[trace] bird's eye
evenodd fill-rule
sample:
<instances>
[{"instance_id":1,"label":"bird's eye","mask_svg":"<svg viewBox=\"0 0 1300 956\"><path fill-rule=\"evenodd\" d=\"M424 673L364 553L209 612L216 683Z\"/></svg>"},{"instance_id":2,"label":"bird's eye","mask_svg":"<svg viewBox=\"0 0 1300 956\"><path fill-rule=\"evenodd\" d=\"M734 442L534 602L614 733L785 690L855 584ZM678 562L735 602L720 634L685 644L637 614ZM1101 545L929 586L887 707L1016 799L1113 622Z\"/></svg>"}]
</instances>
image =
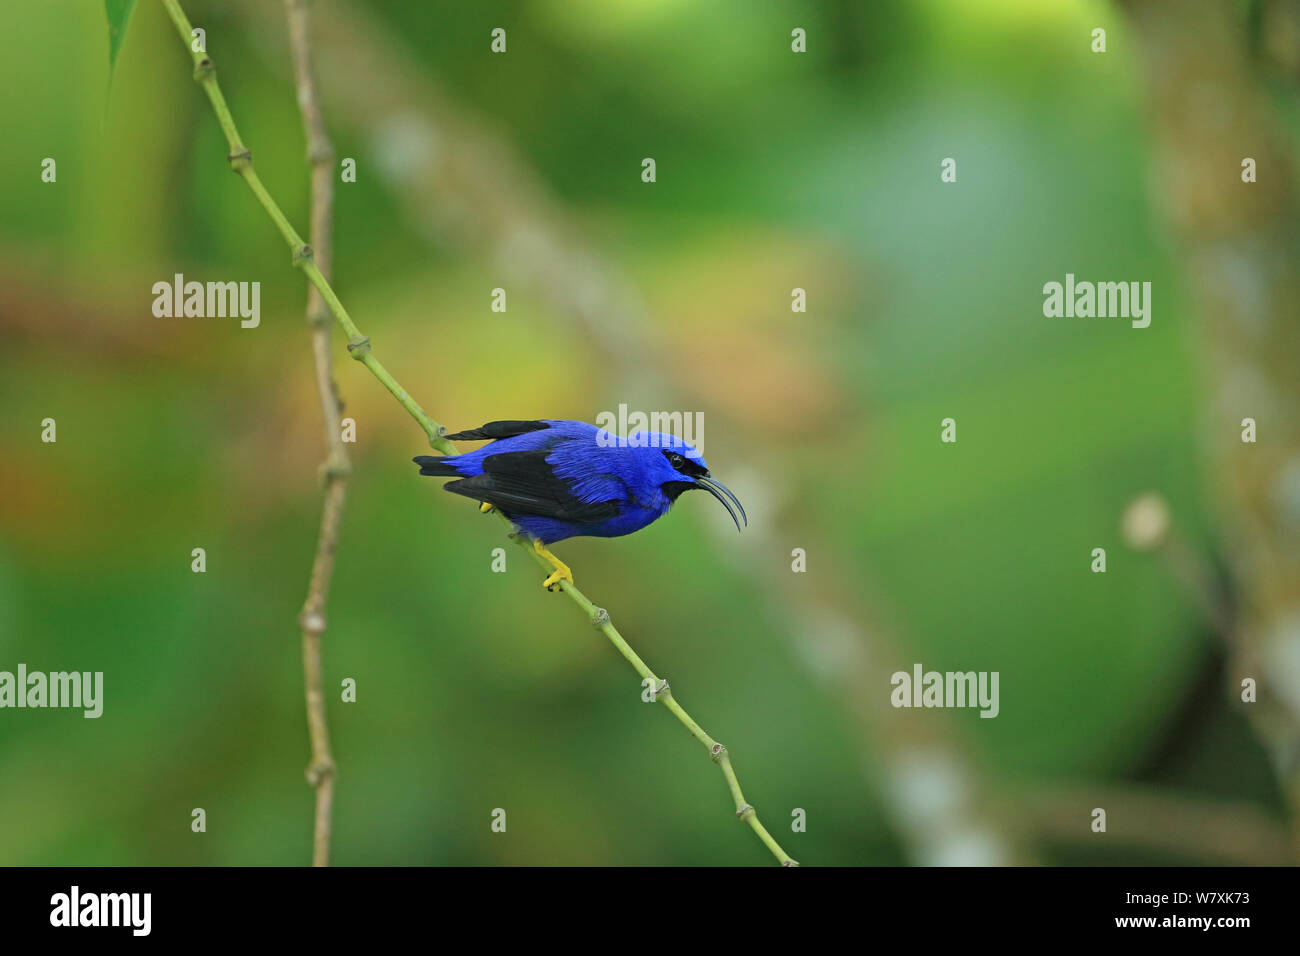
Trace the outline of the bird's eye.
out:
<instances>
[{"instance_id":1,"label":"bird's eye","mask_svg":"<svg viewBox=\"0 0 1300 956\"><path fill-rule=\"evenodd\" d=\"M664 456L674 470L688 477L692 478L708 474L706 467L678 453L664 450Z\"/></svg>"}]
</instances>

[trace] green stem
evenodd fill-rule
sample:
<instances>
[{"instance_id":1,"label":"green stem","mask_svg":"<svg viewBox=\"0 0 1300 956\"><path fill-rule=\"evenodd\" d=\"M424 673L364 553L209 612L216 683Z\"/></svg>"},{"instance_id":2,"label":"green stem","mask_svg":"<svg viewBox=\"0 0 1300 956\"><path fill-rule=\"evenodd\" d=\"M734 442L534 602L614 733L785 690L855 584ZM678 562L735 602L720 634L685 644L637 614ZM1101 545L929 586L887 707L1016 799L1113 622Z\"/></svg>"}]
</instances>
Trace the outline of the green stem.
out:
<instances>
[{"instance_id":1,"label":"green stem","mask_svg":"<svg viewBox=\"0 0 1300 956\"><path fill-rule=\"evenodd\" d=\"M229 146L228 161L233 171L240 175L273 222L291 251L293 264L302 270L321 296L348 337L348 349L353 358L361 361L390 392L424 430L432 447L446 454L455 454L454 446L444 439L445 430L424 411L371 352L369 338L361 333L314 262L311 248L296 231L254 170L251 152L242 140L220 87L212 59L204 52L192 49L192 25L177 0L163 0L163 4L194 62L194 78L207 95Z\"/></svg>"},{"instance_id":2,"label":"green stem","mask_svg":"<svg viewBox=\"0 0 1300 956\"><path fill-rule=\"evenodd\" d=\"M304 272L348 337L348 352L370 370L424 430L432 447L446 454L456 454L455 446L445 438L446 429L429 416L372 354L369 338L362 334L322 273L312 261L312 250L299 236L253 170L251 153L241 140L217 80L215 68L206 53L195 52L191 48L192 27L177 0L162 0L187 49L191 49L195 64L194 76L207 95L231 149L228 159L233 170L244 179L293 252L293 264ZM673 698L667 682L658 678L613 626L606 611L593 604L571 581L563 580L560 586L644 679L652 682L656 701L663 703L708 751L721 770L736 807L736 815L749 825L783 866L797 866L759 822L755 809L745 801L725 746L711 738ZM546 570L552 570L546 560L532 549L505 516L496 511L516 541L526 548Z\"/></svg>"},{"instance_id":3,"label":"green stem","mask_svg":"<svg viewBox=\"0 0 1300 956\"><path fill-rule=\"evenodd\" d=\"M586 614L592 625L599 629L645 681L651 682L655 701L664 704L668 709L708 751L721 770L736 806L736 815L750 826L783 866L798 866L797 862L788 856L758 819L755 808L745 800L726 747L712 738L673 697L668 682L658 677L625 640L612 622L607 611L595 605L571 581L562 579L559 583L561 588ZM536 552L506 517L494 508L495 513L510 527L512 536L548 572L552 568L544 557Z\"/></svg>"}]
</instances>

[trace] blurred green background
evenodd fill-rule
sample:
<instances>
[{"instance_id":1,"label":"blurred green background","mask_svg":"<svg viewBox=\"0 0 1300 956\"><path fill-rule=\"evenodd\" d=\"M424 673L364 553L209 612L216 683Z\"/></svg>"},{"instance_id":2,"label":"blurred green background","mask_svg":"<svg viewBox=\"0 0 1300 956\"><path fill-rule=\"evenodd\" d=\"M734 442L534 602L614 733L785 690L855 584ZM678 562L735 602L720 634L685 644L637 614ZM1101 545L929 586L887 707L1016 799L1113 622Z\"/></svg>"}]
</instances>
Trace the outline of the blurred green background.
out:
<instances>
[{"instance_id":1,"label":"blurred green background","mask_svg":"<svg viewBox=\"0 0 1300 956\"><path fill-rule=\"evenodd\" d=\"M792 856L806 864L1222 862L1197 824L1154 842L1089 832L1091 808L1172 829L1182 808L1224 827L1281 834L1282 802L1263 749L1224 691L1222 642L1160 559L1124 547L1119 516L1139 492L1162 493L1187 546L1213 565L1216 541L1197 438L1199 356L1185 277L1148 194L1148 154L1133 47L1120 12L1102 2L753 3L566 0L520 3L329 2L316 5L325 114L338 156L357 159L357 182L337 184L334 285L387 367L437 419L455 430L499 418L582 418L619 407L703 411L709 463L750 508L756 533L726 537L722 509L688 495L669 518L633 538L563 542L556 550L699 723L730 748L745 794ZM0 710L0 864L305 864L311 853L298 613L315 544L323 441L303 311L305 284L261 209L223 161L225 143L160 3L139 3L110 87L102 3L6 3L0 11L0 182L0 669L104 671L105 714ZM736 821L716 767L668 713L641 704L635 673L476 508L415 475L423 435L336 338L336 379L358 430L323 654L338 782L332 859L339 864L770 864L768 852ZM279 4L188 2L263 181L305 233L308 178ZM1001 673L1001 715L888 709L893 664ZM1153 283L1153 324L1043 318L1041 286L1065 275ZM261 281L261 327L244 331L234 319L155 319L151 286L180 272L195 280ZM948 843L908 809L961 815ZM489 31L507 28L508 53L489 53ZM958 183L939 183L939 161L957 158ZM956 418L959 442L940 444L939 421ZM1109 52L1090 53L1090 30L1107 28ZM1107 548L1108 573L1089 572L1092 548ZM792 27L808 30L808 53L790 52ZM790 312L792 288L808 290L808 313ZM337 700L343 678L357 680L357 703ZM40 182L42 158L57 159L57 183ZM190 572L192 548L207 549L207 573ZM192 808L207 810L207 833L190 832ZM493 288L507 288L508 312L490 311ZM57 419L57 444L39 441L45 417ZM497 546L507 546L508 573L489 570ZM640 181L644 156L656 158L658 182ZM796 547L808 550L807 574L789 570ZM507 833L489 830L496 807L508 811ZM793 809L807 811L807 832L790 832Z\"/></svg>"}]
</instances>

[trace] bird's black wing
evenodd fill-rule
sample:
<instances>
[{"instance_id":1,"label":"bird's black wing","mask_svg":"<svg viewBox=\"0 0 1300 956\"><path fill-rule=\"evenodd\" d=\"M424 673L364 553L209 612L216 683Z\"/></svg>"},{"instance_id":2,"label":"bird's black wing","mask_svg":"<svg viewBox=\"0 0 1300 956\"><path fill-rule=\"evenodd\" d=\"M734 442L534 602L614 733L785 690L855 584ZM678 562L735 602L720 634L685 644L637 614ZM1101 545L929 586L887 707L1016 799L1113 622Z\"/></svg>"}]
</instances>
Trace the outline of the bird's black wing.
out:
<instances>
[{"instance_id":1,"label":"bird's black wing","mask_svg":"<svg viewBox=\"0 0 1300 956\"><path fill-rule=\"evenodd\" d=\"M450 482L444 485L445 490L495 505L508 515L514 513L546 517L582 524L600 522L616 516L620 511L619 501L586 502L575 496L567 482L555 475L551 464L545 460L551 449L538 449L526 451L505 452L483 459L483 474Z\"/></svg>"},{"instance_id":2,"label":"bird's black wing","mask_svg":"<svg viewBox=\"0 0 1300 956\"><path fill-rule=\"evenodd\" d=\"M479 428L462 431L454 434L446 435L447 439L455 441L468 441L507 438L526 433L551 428L548 423L541 421L528 421L505 420L486 423Z\"/></svg>"}]
</instances>

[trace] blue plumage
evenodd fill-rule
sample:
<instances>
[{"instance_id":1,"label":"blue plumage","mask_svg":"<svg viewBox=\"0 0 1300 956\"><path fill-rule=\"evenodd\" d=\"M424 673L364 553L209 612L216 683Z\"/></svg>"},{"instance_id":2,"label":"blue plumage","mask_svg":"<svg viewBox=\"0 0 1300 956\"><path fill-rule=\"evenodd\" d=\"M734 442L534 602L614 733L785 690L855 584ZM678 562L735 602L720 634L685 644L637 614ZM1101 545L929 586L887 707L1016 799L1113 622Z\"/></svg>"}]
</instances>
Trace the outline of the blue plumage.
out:
<instances>
[{"instance_id":1,"label":"blue plumage","mask_svg":"<svg viewBox=\"0 0 1300 956\"><path fill-rule=\"evenodd\" d=\"M734 495L709 475L708 466L696 450L677 437L660 433L641 432L622 438L583 422L558 420L490 422L480 428L448 436L452 440L494 439L483 447L459 456L420 456L414 459L425 475L456 477L444 489L493 505L542 546L576 536L615 537L637 532L665 514L682 492L698 488L707 490L725 506L740 528L740 522L732 503L745 514Z\"/></svg>"}]
</instances>

